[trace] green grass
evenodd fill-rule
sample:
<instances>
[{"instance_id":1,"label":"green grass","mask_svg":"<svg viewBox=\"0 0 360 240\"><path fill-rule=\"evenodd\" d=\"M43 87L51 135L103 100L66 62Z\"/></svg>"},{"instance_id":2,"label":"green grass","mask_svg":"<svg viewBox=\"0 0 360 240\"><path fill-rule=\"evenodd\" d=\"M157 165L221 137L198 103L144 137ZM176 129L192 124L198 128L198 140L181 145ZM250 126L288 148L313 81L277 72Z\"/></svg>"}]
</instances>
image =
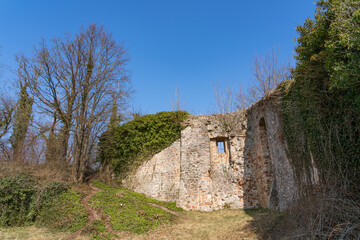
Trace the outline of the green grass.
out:
<instances>
[{"instance_id":1,"label":"green grass","mask_svg":"<svg viewBox=\"0 0 360 240\"><path fill-rule=\"evenodd\" d=\"M117 237L117 236L113 234L108 232L106 229L105 224L103 221L99 220L95 220L90 224L83 230L83 234L84 234L90 237L91 240L105 240L116 239Z\"/></svg>"},{"instance_id":2,"label":"green grass","mask_svg":"<svg viewBox=\"0 0 360 240\"><path fill-rule=\"evenodd\" d=\"M103 191L96 193L89 201L90 205L97 209L101 209L106 217L109 217L113 229L117 231L126 231L139 234L155 229L160 225L169 223L176 218L175 216L161 209L149 205L149 203L153 203L164 206L173 211L181 211L181 208L176 207L174 203L161 202L147 197L143 194L135 193L123 188L117 188L111 187L99 182L95 182L94 185L99 188L103 189Z\"/></svg>"}]
</instances>

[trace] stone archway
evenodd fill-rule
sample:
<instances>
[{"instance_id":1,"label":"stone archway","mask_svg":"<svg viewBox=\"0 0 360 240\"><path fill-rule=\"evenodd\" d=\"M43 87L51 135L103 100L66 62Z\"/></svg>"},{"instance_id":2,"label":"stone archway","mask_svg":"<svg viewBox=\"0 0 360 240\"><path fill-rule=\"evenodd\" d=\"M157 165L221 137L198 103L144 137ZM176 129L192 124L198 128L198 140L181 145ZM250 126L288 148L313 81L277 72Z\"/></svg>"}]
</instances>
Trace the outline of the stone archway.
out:
<instances>
[{"instance_id":1,"label":"stone archway","mask_svg":"<svg viewBox=\"0 0 360 240\"><path fill-rule=\"evenodd\" d=\"M257 140L258 144L257 151L257 155L255 163L256 171L256 182L258 193L259 207L269 208L269 199L272 183L273 177L271 159L270 155L269 142L267 131L266 124L264 117L261 117L259 121L258 128Z\"/></svg>"}]
</instances>

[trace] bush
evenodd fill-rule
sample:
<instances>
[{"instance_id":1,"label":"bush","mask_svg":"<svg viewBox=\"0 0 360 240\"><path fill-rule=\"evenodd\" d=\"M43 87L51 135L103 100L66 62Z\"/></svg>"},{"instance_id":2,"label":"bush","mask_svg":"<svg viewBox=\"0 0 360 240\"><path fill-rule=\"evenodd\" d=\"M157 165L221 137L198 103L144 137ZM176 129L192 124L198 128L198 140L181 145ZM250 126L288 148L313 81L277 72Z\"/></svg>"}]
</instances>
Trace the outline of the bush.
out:
<instances>
[{"instance_id":1,"label":"bush","mask_svg":"<svg viewBox=\"0 0 360 240\"><path fill-rule=\"evenodd\" d=\"M73 191L66 185L62 183L58 183L54 182L42 185L35 181L32 177L24 175L16 175L11 177L6 177L0 178L0 226L21 226L34 224L34 223L62 231L74 231L84 226L87 220L87 213L82 204L80 194Z\"/></svg>"},{"instance_id":2,"label":"bush","mask_svg":"<svg viewBox=\"0 0 360 240\"><path fill-rule=\"evenodd\" d=\"M37 191L37 185L35 181L30 177L25 175L18 175L13 177L5 177L0 179L0 226L20 226L34 221L36 214L34 207L34 201L36 197Z\"/></svg>"},{"instance_id":3,"label":"bush","mask_svg":"<svg viewBox=\"0 0 360 240\"><path fill-rule=\"evenodd\" d=\"M87 221L87 212L81 203L81 195L73 190L65 188L62 186L57 184L53 184L41 197L41 202L39 208L37 217L36 222L39 226L43 226L60 231L69 231L73 232L79 229L85 225ZM54 193L54 195L50 194Z\"/></svg>"}]
</instances>

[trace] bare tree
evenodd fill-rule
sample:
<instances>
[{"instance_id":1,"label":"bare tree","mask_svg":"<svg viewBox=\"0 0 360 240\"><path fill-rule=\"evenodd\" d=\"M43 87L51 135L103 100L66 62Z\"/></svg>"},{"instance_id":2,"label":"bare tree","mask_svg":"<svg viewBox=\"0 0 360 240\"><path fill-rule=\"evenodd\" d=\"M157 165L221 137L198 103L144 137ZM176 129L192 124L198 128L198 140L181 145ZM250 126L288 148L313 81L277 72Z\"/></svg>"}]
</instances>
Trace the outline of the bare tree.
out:
<instances>
[{"instance_id":1,"label":"bare tree","mask_svg":"<svg viewBox=\"0 0 360 240\"><path fill-rule=\"evenodd\" d=\"M220 81L218 81L217 84L213 84L213 88L215 96L218 116L221 126L225 132L230 133L235 127L237 125L238 117L237 115L233 113L236 109L235 95L234 92L233 88L232 88L229 83L227 87L223 87Z\"/></svg>"},{"instance_id":2,"label":"bare tree","mask_svg":"<svg viewBox=\"0 0 360 240\"><path fill-rule=\"evenodd\" d=\"M13 123L14 113L16 106L15 102L10 98L6 97L0 97L0 139L8 133L11 128Z\"/></svg>"},{"instance_id":3,"label":"bare tree","mask_svg":"<svg viewBox=\"0 0 360 240\"><path fill-rule=\"evenodd\" d=\"M235 104L234 91L232 87L230 86L223 87L221 81L216 82L218 83L212 85L213 87L214 92L216 100L217 113L222 114L233 112L235 109Z\"/></svg>"},{"instance_id":4,"label":"bare tree","mask_svg":"<svg viewBox=\"0 0 360 240\"><path fill-rule=\"evenodd\" d=\"M0 146L2 158L6 160L10 160L12 155L8 146L8 138L5 137L8 135L9 131L12 127L14 118L14 114L16 106L15 101L8 97L0 97Z\"/></svg>"},{"instance_id":5,"label":"bare tree","mask_svg":"<svg viewBox=\"0 0 360 240\"><path fill-rule=\"evenodd\" d=\"M238 91L235 96L235 102L237 111L238 110L245 110L248 106L248 97L243 90L242 86L240 84L239 87Z\"/></svg>"},{"instance_id":6,"label":"bare tree","mask_svg":"<svg viewBox=\"0 0 360 240\"><path fill-rule=\"evenodd\" d=\"M180 93L179 88L180 87L176 86L174 95L175 99L176 100L172 100L171 96L170 98L170 102L172 111L179 111L185 109L185 103L182 101Z\"/></svg>"},{"instance_id":7,"label":"bare tree","mask_svg":"<svg viewBox=\"0 0 360 240\"><path fill-rule=\"evenodd\" d=\"M56 129L56 139L61 142L59 152L62 165L71 164L73 181L82 181L87 163L96 143L96 139L104 128L114 110L114 95L116 99L115 103L118 108L129 95L128 86L129 81L125 67L127 60L125 48L114 40L109 32L105 31L103 27L92 24L74 36L68 34L64 39L56 38L52 39L49 46L44 39L32 58L27 58L23 56L18 56L18 62L24 76L30 80L29 86L35 98L35 102L40 112L55 119L54 132Z\"/></svg>"},{"instance_id":8,"label":"bare tree","mask_svg":"<svg viewBox=\"0 0 360 240\"><path fill-rule=\"evenodd\" d=\"M291 74L291 67L289 62L283 65L279 61L279 53L278 49L272 49L271 53L264 56L259 55L255 57L252 67L253 77L250 86L248 90L247 101L249 106L258 101L264 96L268 96L272 92L275 90L279 83L290 78Z\"/></svg>"}]
</instances>

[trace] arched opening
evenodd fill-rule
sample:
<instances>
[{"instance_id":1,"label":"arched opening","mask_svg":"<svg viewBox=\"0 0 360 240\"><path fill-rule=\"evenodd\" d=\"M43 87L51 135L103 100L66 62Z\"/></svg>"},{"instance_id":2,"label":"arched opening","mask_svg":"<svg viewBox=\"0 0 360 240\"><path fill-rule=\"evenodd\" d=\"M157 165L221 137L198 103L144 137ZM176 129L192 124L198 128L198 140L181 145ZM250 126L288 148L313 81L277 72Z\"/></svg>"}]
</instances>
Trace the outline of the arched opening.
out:
<instances>
[{"instance_id":1,"label":"arched opening","mask_svg":"<svg viewBox=\"0 0 360 240\"><path fill-rule=\"evenodd\" d=\"M264 207L265 208L269 207L269 199L272 183L273 174L272 173L272 167L270 154L269 143L266 124L264 117L259 120L258 129L258 135L257 133L258 138L257 140L258 144L256 162L256 178L258 193L259 203L260 207Z\"/></svg>"}]
</instances>

